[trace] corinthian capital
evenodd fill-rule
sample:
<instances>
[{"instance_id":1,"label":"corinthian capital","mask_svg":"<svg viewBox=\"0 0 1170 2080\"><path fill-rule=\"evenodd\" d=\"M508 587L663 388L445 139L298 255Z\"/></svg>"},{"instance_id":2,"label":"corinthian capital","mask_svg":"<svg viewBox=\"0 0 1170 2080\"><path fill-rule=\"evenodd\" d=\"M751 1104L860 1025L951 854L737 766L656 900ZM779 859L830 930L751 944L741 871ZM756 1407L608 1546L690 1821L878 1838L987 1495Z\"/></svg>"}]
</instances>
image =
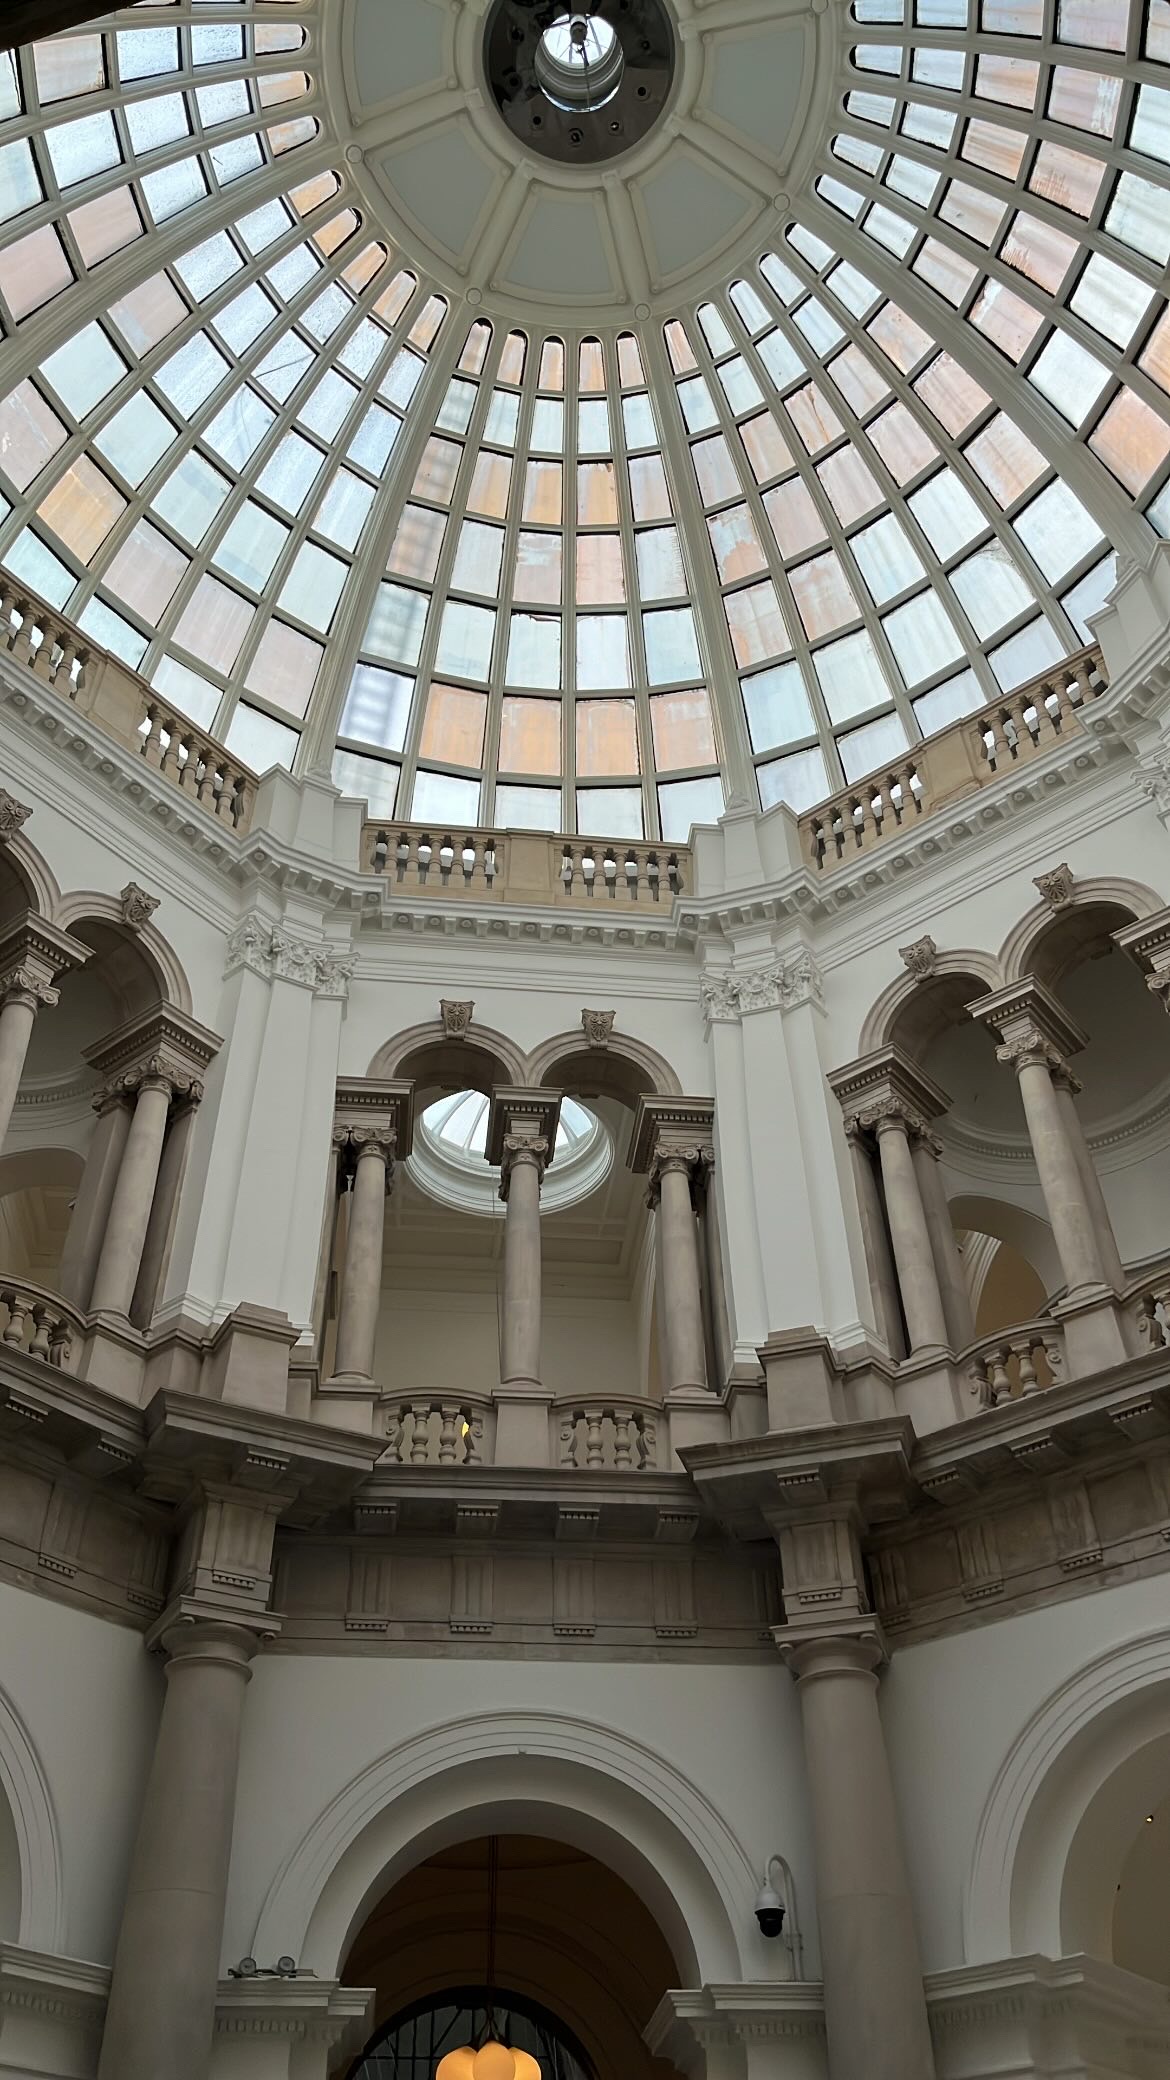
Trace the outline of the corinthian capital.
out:
<instances>
[{"instance_id":1,"label":"corinthian capital","mask_svg":"<svg viewBox=\"0 0 1170 2080\"><path fill-rule=\"evenodd\" d=\"M714 1147L707 1143L675 1144L666 1139L656 1150L648 1167L646 1203L652 1210L657 1208L661 1200L662 1179L669 1174L682 1174L686 1179L693 1203L698 1189L702 1186L714 1165Z\"/></svg>"},{"instance_id":2,"label":"corinthian capital","mask_svg":"<svg viewBox=\"0 0 1170 2080\"><path fill-rule=\"evenodd\" d=\"M10 1002L27 1004L35 1008L42 1005L50 1008L59 1002L59 991L50 984L38 963L23 961L0 971L0 1007Z\"/></svg>"}]
</instances>

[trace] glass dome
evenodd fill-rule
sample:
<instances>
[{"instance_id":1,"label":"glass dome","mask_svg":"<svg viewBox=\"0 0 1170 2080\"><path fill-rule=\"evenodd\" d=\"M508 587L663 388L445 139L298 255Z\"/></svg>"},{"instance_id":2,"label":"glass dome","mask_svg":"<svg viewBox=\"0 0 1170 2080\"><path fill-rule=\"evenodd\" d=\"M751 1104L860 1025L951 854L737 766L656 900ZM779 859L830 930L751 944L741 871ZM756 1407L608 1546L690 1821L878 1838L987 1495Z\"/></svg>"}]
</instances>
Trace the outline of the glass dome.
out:
<instances>
[{"instance_id":1,"label":"glass dome","mask_svg":"<svg viewBox=\"0 0 1170 2080\"><path fill-rule=\"evenodd\" d=\"M1161 0L854 0L851 9L783 8L837 48L828 123L790 147L809 167L789 196L752 120L749 81L725 96L716 131L692 76L682 78L676 121L590 187L559 170L558 209L589 203L616 256L601 323L547 236L521 295L520 235L535 202L520 187L448 265L401 173L394 208L371 203L376 141L428 127L418 113L343 123L337 49L363 0L162 0L0 59L0 563L253 765L328 770L379 819L682 840L734 796L802 808L1084 644L1117 569L1170 531L1170 332L1163 282L1170 251L1170 3ZM687 212L653 216L668 164L683 201L723 135L727 175L748 197L730 229L691 210L702 266L678 245ZM449 92L433 128L448 159ZM580 277L593 250L581 216Z\"/></svg>"},{"instance_id":2,"label":"glass dome","mask_svg":"<svg viewBox=\"0 0 1170 2080\"><path fill-rule=\"evenodd\" d=\"M485 1161L490 1109L488 1095L476 1090L464 1090L438 1098L422 1110L406 1170L427 1196L467 1212L503 1217L504 1209L498 1195L501 1170ZM606 1178L613 1161L613 1141L600 1120L575 1098L562 1097L552 1159L542 1187L542 1204L546 1212L563 1209L587 1197Z\"/></svg>"}]
</instances>

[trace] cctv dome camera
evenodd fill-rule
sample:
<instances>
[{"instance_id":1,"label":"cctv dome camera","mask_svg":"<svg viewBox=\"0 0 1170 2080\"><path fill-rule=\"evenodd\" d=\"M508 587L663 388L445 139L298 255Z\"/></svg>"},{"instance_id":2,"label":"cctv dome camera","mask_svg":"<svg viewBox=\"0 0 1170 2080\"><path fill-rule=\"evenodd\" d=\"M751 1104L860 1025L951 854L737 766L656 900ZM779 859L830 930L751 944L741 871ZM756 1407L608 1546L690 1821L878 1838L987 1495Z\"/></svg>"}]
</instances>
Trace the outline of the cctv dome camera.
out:
<instances>
[{"instance_id":1,"label":"cctv dome camera","mask_svg":"<svg viewBox=\"0 0 1170 2080\"><path fill-rule=\"evenodd\" d=\"M785 1916L785 1907L779 1895L771 1885L765 1884L758 1893L755 1905L755 1914L762 1934L767 1938L775 1938L781 1934Z\"/></svg>"}]
</instances>

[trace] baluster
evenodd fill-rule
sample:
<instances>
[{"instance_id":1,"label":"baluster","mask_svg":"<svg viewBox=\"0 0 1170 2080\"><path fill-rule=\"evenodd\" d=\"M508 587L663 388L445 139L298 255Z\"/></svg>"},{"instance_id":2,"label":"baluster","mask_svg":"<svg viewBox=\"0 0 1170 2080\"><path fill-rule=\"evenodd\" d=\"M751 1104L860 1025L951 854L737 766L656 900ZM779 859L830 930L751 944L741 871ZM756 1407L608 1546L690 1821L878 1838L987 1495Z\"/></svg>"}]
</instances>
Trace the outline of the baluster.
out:
<instances>
[{"instance_id":1,"label":"baluster","mask_svg":"<svg viewBox=\"0 0 1170 2080\"><path fill-rule=\"evenodd\" d=\"M440 1464L455 1464L457 1453L457 1427L460 1417L460 1411L457 1406L449 1404L440 1404L440 1430L438 1456Z\"/></svg>"},{"instance_id":2,"label":"baluster","mask_svg":"<svg viewBox=\"0 0 1170 2080\"><path fill-rule=\"evenodd\" d=\"M403 1405L389 1412L387 1428L388 1441L385 1456L391 1463L402 1464L405 1435L405 1422L406 1410Z\"/></svg>"},{"instance_id":3,"label":"baluster","mask_svg":"<svg viewBox=\"0 0 1170 2080\"><path fill-rule=\"evenodd\" d=\"M1030 1336L1025 1336L1012 1345L1012 1351L1017 1361L1019 1385L1021 1394L1026 1395L1037 1390L1039 1384L1033 1360L1033 1344Z\"/></svg>"},{"instance_id":4,"label":"baluster","mask_svg":"<svg viewBox=\"0 0 1170 2080\"><path fill-rule=\"evenodd\" d=\"M987 1362L989 1373L989 1391L994 1406L1001 1398L1010 1394L1011 1382L1007 1367L1011 1354L1010 1347L1005 1345L997 1348L989 1354Z\"/></svg>"},{"instance_id":5,"label":"baluster","mask_svg":"<svg viewBox=\"0 0 1170 2080\"><path fill-rule=\"evenodd\" d=\"M72 1343L72 1334L70 1326L66 1319L62 1316L54 1318L52 1323L48 1356L49 1364L59 1369L64 1369L71 1353Z\"/></svg>"},{"instance_id":6,"label":"baluster","mask_svg":"<svg viewBox=\"0 0 1170 2080\"><path fill-rule=\"evenodd\" d=\"M632 1468L632 1436L634 1417L632 1410L614 1409L612 1413L615 1435L615 1467L620 1468Z\"/></svg>"},{"instance_id":7,"label":"baluster","mask_svg":"<svg viewBox=\"0 0 1170 2080\"><path fill-rule=\"evenodd\" d=\"M40 626L41 640L31 661L34 675L48 683L53 677L52 662L55 643L55 636L45 617L40 617Z\"/></svg>"},{"instance_id":8,"label":"baluster","mask_svg":"<svg viewBox=\"0 0 1170 2080\"><path fill-rule=\"evenodd\" d=\"M408 839L405 833L400 833L395 850L396 876L400 883L405 877L410 858L410 848Z\"/></svg>"},{"instance_id":9,"label":"baluster","mask_svg":"<svg viewBox=\"0 0 1170 2080\"><path fill-rule=\"evenodd\" d=\"M28 1303L25 1297L16 1288L10 1288L1 1295L9 1310L9 1318L4 1330L2 1339L5 1344L18 1348L23 1342Z\"/></svg>"},{"instance_id":10,"label":"baluster","mask_svg":"<svg viewBox=\"0 0 1170 2080\"><path fill-rule=\"evenodd\" d=\"M442 840L438 849L438 854L441 884L445 887L449 885L451 871L453 866L455 855L455 849L451 839L448 834Z\"/></svg>"},{"instance_id":11,"label":"baluster","mask_svg":"<svg viewBox=\"0 0 1170 2080\"><path fill-rule=\"evenodd\" d=\"M466 1426L464 1464L475 1465L482 1463L482 1453L481 1449L484 1427L482 1417L465 1408L461 1413Z\"/></svg>"},{"instance_id":12,"label":"baluster","mask_svg":"<svg viewBox=\"0 0 1170 2080\"><path fill-rule=\"evenodd\" d=\"M639 866L636 854L631 851L627 853L624 866L625 878L625 890L627 898L634 901L638 899L639 885Z\"/></svg>"},{"instance_id":13,"label":"baluster","mask_svg":"<svg viewBox=\"0 0 1170 2080\"><path fill-rule=\"evenodd\" d=\"M607 848L603 861L603 873L606 890L611 899L615 897L617 884L617 863L612 849Z\"/></svg>"},{"instance_id":14,"label":"baluster","mask_svg":"<svg viewBox=\"0 0 1170 2080\"><path fill-rule=\"evenodd\" d=\"M74 699L76 690L73 681L73 667L77 657L77 641L71 634L62 632L60 653L54 674L54 685L67 698Z\"/></svg>"},{"instance_id":15,"label":"baluster","mask_svg":"<svg viewBox=\"0 0 1170 2080\"><path fill-rule=\"evenodd\" d=\"M593 895L596 872L596 855L590 847L582 854L581 865L582 878L587 894Z\"/></svg>"},{"instance_id":16,"label":"baluster","mask_svg":"<svg viewBox=\"0 0 1170 2080\"><path fill-rule=\"evenodd\" d=\"M648 1464L653 1464L656 1456L656 1426L653 1420L640 1416L636 1420L638 1456L638 1471L644 1471Z\"/></svg>"},{"instance_id":17,"label":"baluster","mask_svg":"<svg viewBox=\"0 0 1170 2080\"><path fill-rule=\"evenodd\" d=\"M465 837L462 846L460 856L465 887L470 888L474 875L477 859L477 853L474 841L469 837Z\"/></svg>"},{"instance_id":18,"label":"baluster","mask_svg":"<svg viewBox=\"0 0 1170 2080\"><path fill-rule=\"evenodd\" d=\"M46 1303L37 1302L32 1308L31 1313L33 1332L28 1346L29 1354L47 1360L50 1350L50 1332L51 1326L50 1311Z\"/></svg>"},{"instance_id":19,"label":"baluster","mask_svg":"<svg viewBox=\"0 0 1170 2080\"><path fill-rule=\"evenodd\" d=\"M668 862L668 876L670 890L673 896L682 893L683 889L682 866L676 855L672 853Z\"/></svg>"},{"instance_id":20,"label":"baluster","mask_svg":"<svg viewBox=\"0 0 1170 2080\"><path fill-rule=\"evenodd\" d=\"M599 1410L586 1411L586 1467L601 1467L604 1463L603 1428L604 1413Z\"/></svg>"},{"instance_id":21,"label":"baluster","mask_svg":"<svg viewBox=\"0 0 1170 2080\"><path fill-rule=\"evenodd\" d=\"M652 900L656 902L660 900L660 871L658 858L656 853L650 853L647 860L646 875L648 888Z\"/></svg>"},{"instance_id":22,"label":"baluster","mask_svg":"<svg viewBox=\"0 0 1170 2080\"><path fill-rule=\"evenodd\" d=\"M410 1457L411 1463L416 1464L426 1463L429 1455L429 1423L431 1411L431 1404L428 1400L411 1403L412 1431Z\"/></svg>"},{"instance_id":23,"label":"baluster","mask_svg":"<svg viewBox=\"0 0 1170 2080\"><path fill-rule=\"evenodd\" d=\"M17 597L15 590L9 582L0 580L0 643L7 648L12 648L16 633L12 619Z\"/></svg>"},{"instance_id":24,"label":"baluster","mask_svg":"<svg viewBox=\"0 0 1170 2080\"><path fill-rule=\"evenodd\" d=\"M416 857L419 883L425 884L433 855L433 848L429 834L423 834L419 839L416 849Z\"/></svg>"},{"instance_id":25,"label":"baluster","mask_svg":"<svg viewBox=\"0 0 1170 2080\"><path fill-rule=\"evenodd\" d=\"M578 1413L573 1412L561 1429L560 1436L561 1451L560 1456L560 1463L565 1466L576 1467L578 1462L578 1435L577 1431Z\"/></svg>"}]
</instances>

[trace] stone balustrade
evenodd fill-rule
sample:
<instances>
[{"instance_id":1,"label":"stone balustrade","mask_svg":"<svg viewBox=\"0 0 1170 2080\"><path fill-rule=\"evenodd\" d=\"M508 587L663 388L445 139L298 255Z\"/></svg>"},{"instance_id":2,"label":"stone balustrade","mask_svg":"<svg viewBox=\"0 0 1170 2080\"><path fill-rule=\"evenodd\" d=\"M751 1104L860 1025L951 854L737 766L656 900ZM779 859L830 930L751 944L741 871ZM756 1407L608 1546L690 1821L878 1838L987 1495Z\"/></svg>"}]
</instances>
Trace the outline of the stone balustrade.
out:
<instances>
[{"instance_id":1,"label":"stone balustrade","mask_svg":"<svg viewBox=\"0 0 1170 2080\"><path fill-rule=\"evenodd\" d=\"M1049 1321L1037 1321L999 1332L971 1349L965 1356L982 1408L992 1408L1003 1402L1047 1389L1063 1376L1064 1357L1063 1342L1059 1329Z\"/></svg>"},{"instance_id":2,"label":"stone balustrade","mask_svg":"<svg viewBox=\"0 0 1170 2080\"><path fill-rule=\"evenodd\" d=\"M84 1320L52 1293L25 1280L16 1281L0 1273L0 1312L4 1320L0 1332L0 1344L8 1349L21 1351L58 1369L70 1371L76 1369Z\"/></svg>"},{"instance_id":3,"label":"stone balustrade","mask_svg":"<svg viewBox=\"0 0 1170 2080\"><path fill-rule=\"evenodd\" d=\"M643 842L597 841L532 833L461 830L411 824L367 823L363 831L362 866L404 894L563 905L669 906L675 896L693 887L690 848Z\"/></svg>"},{"instance_id":4,"label":"stone balustrade","mask_svg":"<svg viewBox=\"0 0 1170 2080\"><path fill-rule=\"evenodd\" d=\"M1134 1308L1140 1334L1147 1345L1153 1349L1170 1348L1170 1267L1155 1276L1137 1295Z\"/></svg>"},{"instance_id":5,"label":"stone balustrade","mask_svg":"<svg viewBox=\"0 0 1170 2080\"><path fill-rule=\"evenodd\" d=\"M642 1472L658 1469L658 1407L648 1402L619 1401L605 1396L590 1396L558 1404L555 1412L559 1439L558 1463L563 1467Z\"/></svg>"},{"instance_id":6,"label":"stone balustrade","mask_svg":"<svg viewBox=\"0 0 1170 2080\"><path fill-rule=\"evenodd\" d=\"M1089 646L1014 692L965 717L799 818L802 852L820 872L828 871L985 786L1004 773L1040 757L1062 739L1083 729L1082 712L1106 690L1108 682L1100 650Z\"/></svg>"},{"instance_id":7,"label":"stone balustrade","mask_svg":"<svg viewBox=\"0 0 1170 2080\"><path fill-rule=\"evenodd\" d=\"M389 1399L382 1404L388 1442L382 1461L388 1464L480 1465L491 1456L485 1450L485 1407L469 1397L420 1395L400 1400Z\"/></svg>"},{"instance_id":8,"label":"stone balustrade","mask_svg":"<svg viewBox=\"0 0 1170 2080\"><path fill-rule=\"evenodd\" d=\"M61 694L108 735L142 757L194 803L240 835L249 828L258 784L257 776L208 733L159 696L140 675L82 635L71 623L13 580L0 575L0 647Z\"/></svg>"}]
</instances>

